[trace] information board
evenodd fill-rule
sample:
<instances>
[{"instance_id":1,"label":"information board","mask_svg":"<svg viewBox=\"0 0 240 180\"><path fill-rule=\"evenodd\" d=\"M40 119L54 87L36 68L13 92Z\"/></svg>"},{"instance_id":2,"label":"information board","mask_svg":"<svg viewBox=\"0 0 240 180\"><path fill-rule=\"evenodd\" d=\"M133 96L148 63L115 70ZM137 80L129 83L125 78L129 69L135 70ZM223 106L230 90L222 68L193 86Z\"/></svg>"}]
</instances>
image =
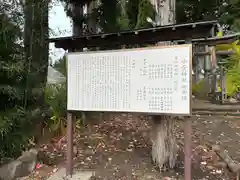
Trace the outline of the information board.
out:
<instances>
[{"instance_id":1,"label":"information board","mask_svg":"<svg viewBox=\"0 0 240 180\"><path fill-rule=\"evenodd\" d=\"M192 45L176 45L172 46L135 49L127 49L116 51L82 52L76 53L68 53L67 57L68 73L68 92L67 109L70 111L93 111L132 112L138 112L162 114L170 114L187 115L191 114L191 93L192 59Z\"/></svg>"}]
</instances>

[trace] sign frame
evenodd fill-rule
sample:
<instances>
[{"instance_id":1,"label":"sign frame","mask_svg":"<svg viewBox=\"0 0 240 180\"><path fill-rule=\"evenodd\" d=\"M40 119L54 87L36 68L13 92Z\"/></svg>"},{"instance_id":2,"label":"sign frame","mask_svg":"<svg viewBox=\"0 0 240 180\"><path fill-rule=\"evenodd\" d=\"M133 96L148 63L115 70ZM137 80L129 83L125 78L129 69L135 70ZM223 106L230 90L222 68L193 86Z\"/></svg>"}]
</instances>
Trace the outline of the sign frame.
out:
<instances>
[{"instance_id":1,"label":"sign frame","mask_svg":"<svg viewBox=\"0 0 240 180\"><path fill-rule=\"evenodd\" d=\"M100 112L107 112L126 113L137 113L153 115L180 116L191 116L192 114L192 64L193 56L192 51L193 53L192 44L184 44L182 45L162 45L164 46L159 45L155 46L140 48L119 49L115 50L103 50L93 51L75 52L69 52L68 55L69 55L74 54L82 54L103 53L110 52L108 53L115 52L134 51L139 50L139 51L143 50L154 49L161 49L176 48L189 47L189 78L190 76L189 83L189 114L181 113L182 114L176 113L164 113L148 112L130 111L109 111L111 110L97 111ZM71 113L83 111L86 112L93 112L95 111L87 110L75 110L67 109L68 112L73 112ZM69 86L68 81L68 77L67 80L67 95ZM67 69L69 69L68 64L68 56L67 57ZM67 96L67 100L68 102L68 98Z\"/></svg>"}]
</instances>

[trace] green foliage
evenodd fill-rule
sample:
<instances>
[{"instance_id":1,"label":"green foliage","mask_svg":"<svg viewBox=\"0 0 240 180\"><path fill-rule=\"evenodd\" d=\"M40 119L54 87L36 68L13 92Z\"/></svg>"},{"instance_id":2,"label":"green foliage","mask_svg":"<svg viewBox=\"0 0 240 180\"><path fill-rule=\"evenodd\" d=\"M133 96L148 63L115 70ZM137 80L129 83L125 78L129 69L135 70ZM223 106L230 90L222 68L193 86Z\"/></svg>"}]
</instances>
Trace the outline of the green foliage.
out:
<instances>
[{"instance_id":1,"label":"green foliage","mask_svg":"<svg viewBox=\"0 0 240 180\"><path fill-rule=\"evenodd\" d=\"M101 0L101 4L100 6L96 8L95 13L97 12L99 13L95 14L98 23L104 32L110 32L122 30L126 30L130 29L148 27L153 26L148 22L146 20L148 16L154 20L155 18L155 12L153 7L149 0L130 0L126 2L124 7L122 8L121 9L122 5L123 2L115 0L110 1L106 0ZM108 10L111 9L111 11Z\"/></svg>"},{"instance_id":2,"label":"green foliage","mask_svg":"<svg viewBox=\"0 0 240 180\"><path fill-rule=\"evenodd\" d=\"M240 91L240 58L239 54L235 54L221 60L225 63L220 65L225 69L226 73L226 88L227 96L232 97L238 92ZM207 80L206 79L202 79L197 83L192 85L192 93L195 95L200 96L202 97L208 93L208 92L204 90L205 84L203 83ZM218 82L219 86L218 89L219 93L221 91L220 84L220 79Z\"/></svg>"},{"instance_id":3,"label":"green foliage","mask_svg":"<svg viewBox=\"0 0 240 180\"><path fill-rule=\"evenodd\" d=\"M139 4L138 11L137 21L136 28L138 28L151 27L152 25L148 22L146 21L147 17L149 17L154 20L155 18L155 11L152 5L149 0L139 0Z\"/></svg>"},{"instance_id":4,"label":"green foliage","mask_svg":"<svg viewBox=\"0 0 240 180\"><path fill-rule=\"evenodd\" d=\"M192 85L192 94L196 95L197 94L201 93L202 90L204 86L204 84L203 80L201 80L195 84Z\"/></svg>"},{"instance_id":5,"label":"green foliage","mask_svg":"<svg viewBox=\"0 0 240 180\"><path fill-rule=\"evenodd\" d=\"M238 45L239 41L239 40L236 41L230 44L221 44L216 46L216 50L219 51L233 51L234 53L234 54L227 57L221 59L220 66L222 66L226 72L226 91L228 96L231 97L235 95L236 93L240 91L240 45ZM219 86L219 91L221 91L221 89Z\"/></svg>"},{"instance_id":6,"label":"green foliage","mask_svg":"<svg viewBox=\"0 0 240 180\"><path fill-rule=\"evenodd\" d=\"M15 25L11 21L5 14L0 14L0 18L1 23L0 28L0 83L1 81L0 88L0 95L1 99L0 110L4 111L15 107L15 105L23 105L22 103L24 91L25 78L24 67L24 63L22 60L23 56L21 51L22 49L21 45L16 43L16 41L21 32L19 28Z\"/></svg>"},{"instance_id":7,"label":"green foliage","mask_svg":"<svg viewBox=\"0 0 240 180\"><path fill-rule=\"evenodd\" d=\"M23 49L20 43L17 41L21 39L22 33L15 21L4 13L0 14L0 77L0 144L0 158L6 157L10 157L15 156L21 153L22 149L28 144L28 139L31 133L29 129L31 126L30 117L30 113L23 108L24 104L25 82L26 78L26 74L24 70Z\"/></svg>"},{"instance_id":8,"label":"green foliage","mask_svg":"<svg viewBox=\"0 0 240 180\"><path fill-rule=\"evenodd\" d=\"M234 69L230 69L227 71L226 86L227 95L230 97L234 96L236 93L240 91L240 68L232 68Z\"/></svg>"},{"instance_id":9,"label":"green foliage","mask_svg":"<svg viewBox=\"0 0 240 180\"><path fill-rule=\"evenodd\" d=\"M199 98L206 98L208 96L209 90L207 87L208 87L208 78L203 78L205 79L202 79L195 84L192 84L192 94Z\"/></svg>"},{"instance_id":10,"label":"green foliage","mask_svg":"<svg viewBox=\"0 0 240 180\"><path fill-rule=\"evenodd\" d=\"M214 19L218 20L222 23L228 25L229 25L232 30L239 31L240 9L240 0L221 0L217 1L201 0L202 1L196 0L177 0L176 3L176 14L177 22L180 23L192 22L197 21L210 20L214 20Z\"/></svg>"},{"instance_id":11,"label":"green foliage","mask_svg":"<svg viewBox=\"0 0 240 180\"><path fill-rule=\"evenodd\" d=\"M67 98L66 83L58 85L47 85L45 93L45 101L50 107L50 109L53 113L53 115L59 118L61 117L65 117L66 115L66 105Z\"/></svg>"},{"instance_id":12,"label":"green foliage","mask_svg":"<svg viewBox=\"0 0 240 180\"><path fill-rule=\"evenodd\" d=\"M6 157L15 157L19 156L24 149L28 148L29 144L29 138L32 137L33 133L33 121L32 121L34 117L36 117L39 112L37 110L35 111L27 111L21 107L15 107L6 111L0 111L0 159Z\"/></svg>"},{"instance_id":13,"label":"green foliage","mask_svg":"<svg viewBox=\"0 0 240 180\"><path fill-rule=\"evenodd\" d=\"M134 29L136 27L138 19L139 5L139 0L129 0L126 4L126 10L127 16L129 20L129 27L130 29Z\"/></svg>"},{"instance_id":14,"label":"green foliage","mask_svg":"<svg viewBox=\"0 0 240 180\"><path fill-rule=\"evenodd\" d=\"M87 15L87 16L78 17L74 17L74 15L68 10L66 10L67 15L71 17L76 23L77 24L87 23L89 19L97 23L102 30L102 32L115 32L121 30L127 30L137 28L149 27L153 25L146 21L147 17L151 17L154 21L155 17L155 12L153 7L149 0L127 0L129 1L114 0L108 1L110 0L100 0L98 6L94 9L92 13ZM67 7L69 2L68 0L61 0L64 1L66 5L65 7Z\"/></svg>"},{"instance_id":15,"label":"green foliage","mask_svg":"<svg viewBox=\"0 0 240 180\"><path fill-rule=\"evenodd\" d=\"M221 15L220 13L220 18L221 22L229 25L231 29L232 30L238 32L236 31L240 31L240 0L228 0L226 4L222 9Z\"/></svg>"},{"instance_id":16,"label":"green foliage","mask_svg":"<svg viewBox=\"0 0 240 180\"><path fill-rule=\"evenodd\" d=\"M149 0L130 0L126 1L116 0L100 0L101 5L98 7L94 13L95 18L102 28L104 32L115 31L121 29L131 29L141 27L150 27L150 24L146 22L146 16L151 17L154 21L154 11ZM176 0L176 15L177 23L182 23L199 21L210 20L218 20L223 24L225 24L229 26L231 30L238 31L240 30L240 0L221 0L217 1L201 0ZM121 8L118 8L125 2L124 10L126 10L126 13L121 13ZM66 2L66 8L70 0L60 0ZM84 17L79 17L76 19L81 19ZM93 0L87 0L89 2Z\"/></svg>"},{"instance_id":17,"label":"green foliage","mask_svg":"<svg viewBox=\"0 0 240 180\"><path fill-rule=\"evenodd\" d=\"M54 68L65 76L67 76L67 63L66 65L67 61L66 56L64 56L61 58L53 64L53 66Z\"/></svg>"},{"instance_id":18,"label":"green foliage","mask_svg":"<svg viewBox=\"0 0 240 180\"><path fill-rule=\"evenodd\" d=\"M177 15L177 22L184 22L188 21L189 22L205 20L209 20L216 19L216 18L220 12L220 9L221 7L222 9L224 0L215 1L203 0L200 1L196 0L179 0L181 1L177 1L176 11Z\"/></svg>"},{"instance_id":19,"label":"green foliage","mask_svg":"<svg viewBox=\"0 0 240 180\"><path fill-rule=\"evenodd\" d=\"M122 5L119 3L118 6L120 6L119 9L119 15L117 17L117 23L119 27L119 30L125 30L129 29L129 20L128 16L126 12L126 4Z\"/></svg>"},{"instance_id":20,"label":"green foliage","mask_svg":"<svg viewBox=\"0 0 240 180\"><path fill-rule=\"evenodd\" d=\"M66 83L62 83L64 84L54 85L47 85L46 89L45 90L45 101L48 107L48 118L46 118L45 123L47 128L55 135L61 135L65 133L65 130L67 121L66 117L67 109L67 94ZM82 125L85 118L84 119L84 114L80 113L79 113L75 123L75 127L79 129Z\"/></svg>"},{"instance_id":21,"label":"green foliage","mask_svg":"<svg viewBox=\"0 0 240 180\"><path fill-rule=\"evenodd\" d=\"M47 126L50 130L51 131L56 134L63 134L66 123L67 102L67 91L66 82L62 84L51 85L47 85L45 89L45 102L49 110L48 117L45 122ZM67 75L66 56L62 57L64 58L61 58L53 64L53 67L60 72L66 77Z\"/></svg>"},{"instance_id":22,"label":"green foliage","mask_svg":"<svg viewBox=\"0 0 240 180\"><path fill-rule=\"evenodd\" d=\"M236 93L240 91L240 56L239 54L235 54L233 55L232 55L228 58L226 60L227 63L224 65L226 70L226 91L228 96L231 97L235 95Z\"/></svg>"},{"instance_id":23,"label":"green foliage","mask_svg":"<svg viewBox=\"0 0 240 180\"><path fill-rule=\"evenodd\" d=\"M118 30L117 17L117 16L120 12L119 13L118 2L117 0L110 0L112 1L106 0L101 0L101 5L99 7L99 12L102 14L99 17L100 26L103 30L105 32L113 32Z\"/></svg>"},{"instance_id":24,"label":"green foliage","mask_svg":"<svg viewBox=\"0 0 240 180\"><path fill-rule=\"evenodd\" d=\"M22 30L23 24L23 14L22 7L16 0L11 3L7 1L1 1L0 4L0 74L0 146L0 158L18 156L24 148L28 147L28 140L34 135L34 131L36 127L36 122L42 119L42 112L40 109L42 104L35 105L40 102L38 97L41 97L43 93L42 87L38 87L40 83L35 79L27 78L32 76L41 78L35 74L44 69L36 63L32 63L29 61L35 59L31 57L25 59L27 53L23 50L32 49L29 46L23 47L23 34ZM37 70L30 73L28 67L32 64ZM30 44L38 44L39 41L35 41L32 39ZM36 36L40 37L42 33L35 33ZM44 23L43 21L38 21L38 25ZM30 19L38 19L31 16ZM31 34L27 34L27 38L31 36ZM32 83L27 83L29 79ZM33 86L34 82L36 86ZM39 47L37 50L40 51ZM41 84L40 86L45 86Z\"/></svg>"},{"instance_id":25,"label":"green foliage","mask_svg":"<svg viewBox=\"0 0 240 180\"><path fill-rule=\"evenodd\" d=\"M47 115L51 118L47 119L46 118L46 123L50 130L55 133L59 133L62 134L64 130L66 123L67 102L67 98L66 83L58 85L47 85L45 92L45 102L47 105L49 109L49 114Z\"/></svg>"}]
</instances>

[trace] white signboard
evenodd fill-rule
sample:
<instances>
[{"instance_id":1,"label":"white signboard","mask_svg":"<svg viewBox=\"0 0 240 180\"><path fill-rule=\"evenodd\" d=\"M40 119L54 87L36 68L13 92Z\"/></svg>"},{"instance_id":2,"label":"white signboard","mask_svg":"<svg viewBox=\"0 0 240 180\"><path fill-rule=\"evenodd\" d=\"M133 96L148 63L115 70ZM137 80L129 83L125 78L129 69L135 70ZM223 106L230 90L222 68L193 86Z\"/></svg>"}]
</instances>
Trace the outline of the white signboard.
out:
<instances>
[{"instance_id":1,"label":"white signboard","mask_svg":"<svg viewBox=\"0 0 240 180\"><path fill-rule=\"evenodd\" d=\"M114 51L86 52L82 53L70 53L67 55L68 63L68 96L67 109L71 111L102 111L125 112L141 112L161 114L170 114L187 115L191 114L191 91L192 49L192 45L179 45L177 46L171 46L137 49L133 49Z\"/></svg>"}]
</instances>

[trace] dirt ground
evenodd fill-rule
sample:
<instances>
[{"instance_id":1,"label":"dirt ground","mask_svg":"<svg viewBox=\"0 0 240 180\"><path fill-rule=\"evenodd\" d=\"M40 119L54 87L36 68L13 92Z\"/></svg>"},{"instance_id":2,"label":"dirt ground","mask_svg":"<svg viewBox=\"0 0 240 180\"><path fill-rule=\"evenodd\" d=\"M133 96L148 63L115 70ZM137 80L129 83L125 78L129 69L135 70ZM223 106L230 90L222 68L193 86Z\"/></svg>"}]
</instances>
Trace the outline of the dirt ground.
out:
<instances>
[{"instance_id":1,"label":"dirt ground","mask_svg":"<svg viewBox=\"0 0 240 180\"><path fill-rule=\"evenodd\" d=\"M177 180L183 179L183 141L184 143L183 133L184 121L178 120L176 124L176 134L178 141L179 149L179 153L177 165L175 169L169 172L160 173L151 161L151 142L150 138L151 124L151 120L144 118L140 119L133 115L127 114L116 114L110 116L106 119L92 122L91 128L83 127L76 131L75 135L74 148L75 156L74 160L76 169L83 170L90 170L96 173L91 180L154 180L158 179L169 180ZM227 150L229 155L235 160L240 162L240 118L227 116L205 116L198 115L191 117L193 125L192 141L193 139L192 174L194 180L205 180L209 179L218 180L227 180L234 179L232 174L221 168L216 166L219 160L215 153L209 149L209 145L219 144L223 148ZM64 165L65 152L66 146L66 137L54 141L50 144L46 144L42 146L42 151L44 152L43 163L48 165L43 166L28 179L35 177L34 179L45 179L51 173L57 170L57 168Z\"/></svg>"}]
</instances>

